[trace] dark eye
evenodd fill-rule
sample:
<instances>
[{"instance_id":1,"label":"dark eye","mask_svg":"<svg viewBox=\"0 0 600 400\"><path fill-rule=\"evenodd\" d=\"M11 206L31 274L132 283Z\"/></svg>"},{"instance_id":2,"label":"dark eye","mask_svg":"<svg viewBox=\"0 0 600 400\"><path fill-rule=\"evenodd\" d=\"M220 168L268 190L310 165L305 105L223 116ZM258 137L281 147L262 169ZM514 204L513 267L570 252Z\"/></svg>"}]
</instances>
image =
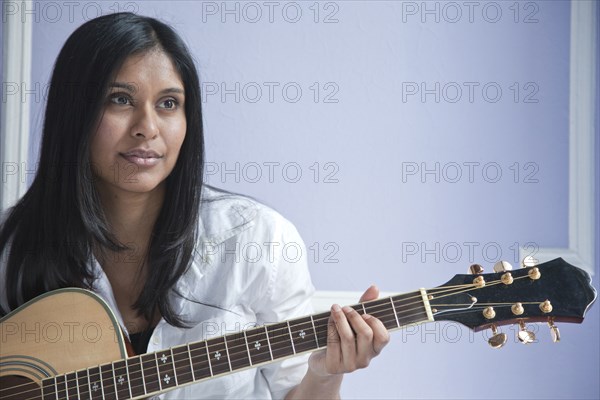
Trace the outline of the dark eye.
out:
<instances>
[{"instance_id":1,"label":"dark eye","mask_svg":"<svg viewBox=\"0 0 600 400\"><path fill-rule=\"evenodd\" d=\"M130 104L130 101L128 97L120 94L115 94L110 97L110 101L115 104L121 105L125 105Z\"/></svg>"},{"instance_id":2,"label":"dark eye","mask_svg":"<svg viewBox=\"0 0 600 400\"><path fill-rule=\"evenodd\" d=\"M178 103L176 100L172 99L167 99L162 102L163 107L161 108L169 109L173 109L177 107Z\"/></svg>"}]
</instances>

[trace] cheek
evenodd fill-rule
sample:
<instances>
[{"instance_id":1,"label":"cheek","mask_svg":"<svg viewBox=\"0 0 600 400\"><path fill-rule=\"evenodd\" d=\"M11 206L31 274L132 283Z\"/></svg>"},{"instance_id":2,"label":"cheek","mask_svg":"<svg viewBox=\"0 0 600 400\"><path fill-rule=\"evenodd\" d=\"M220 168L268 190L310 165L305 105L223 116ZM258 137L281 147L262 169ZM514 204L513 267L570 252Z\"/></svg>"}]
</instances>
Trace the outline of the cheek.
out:
<instances>
[{"instance_id":1,"label":"cheek","mask_svg":"<svg viewBox=\"0 0 600 400\"><path fill-rule=\"evenodd\" d=\"M99 164L103 164L103 158L110 156L114 150L118 137L117 133L122 128L117 121L105 115L101 121L96 132L93 136L90 146L90 159L92 163Z\"/></svg>"},{"instance_id":2,"label":"cheek","mask_svg":"<svg viewBox=\"0 0 600 400\"><path fill-rule=\"evenodd\" d=\"M171 133L168 139L168 145L174 155L178 155L181 147L185 138L187 125L185 119L183 121L179 121L176 125L171 125Z\"/></svg>"}]
</instances>

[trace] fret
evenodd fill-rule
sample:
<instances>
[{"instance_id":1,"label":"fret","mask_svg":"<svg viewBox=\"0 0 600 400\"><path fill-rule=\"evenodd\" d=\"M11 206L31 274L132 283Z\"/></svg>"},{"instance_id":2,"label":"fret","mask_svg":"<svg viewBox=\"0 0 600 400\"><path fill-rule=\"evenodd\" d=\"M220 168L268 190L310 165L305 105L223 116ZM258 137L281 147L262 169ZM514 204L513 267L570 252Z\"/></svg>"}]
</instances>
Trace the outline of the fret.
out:
<instances>
[{"instance_id":1,"label":"fret","mask_svg":"<svg viewBox=\"0 0 600 400\"><path fill-rule=\"evenodd\" d=\"M127 376L127 380L130 397L130 398L133 397L131 386L131 377L129 371L129 367L127 361L127 359L124 360L125 365L125 369Z\"/></svg>"},{"instance_id":2,"label":"fret","mask_svg":"<svg viewBox=\"0 0 600 400\"><path fill-rule=\"evenodd\" d=\"M244 338L246 346L247 353L249 362L250 362L250 365L253 365L252 362L250 354L250 350L249 348L248 341L246 333L246 330L243 330Z\"/></svg>"},{"instance_id":3,"label":"fret","mask_svg":"<svg viewBox=\"0 0 600 400\"><path fill-rule=\"evenodd\" d=\"M171 362L173 369L173 376L175 380L175 385L177 386L179 385L178 380L177 372L173 355L173 348L170 349L171 357Z\"/></svg>"},{"instance_id":4,"label":"fret","mask_svg":"<svg viewBox=\"0 0 600 400\"><path fill-rule=\"evenodd\" d=\"M175 372L175 376L177 380L177 384L180 385L194 381L192 368L191 359L188 346L184 345L172 349L172 357L174 365Z\"/></svg>"},{"instance_id":5,"label":"fret","mask_svg":"<svg viewBox=\"0 0 600 400\"><path fill-rule=\"evenodd\" d=\"M315 325L316 335L316 339L319 347L324 347L328 345L328 324L330 315L329 311L324 313L317 314L313 316L313 320Z\"/></svg>"},{"instance_id":6,"label":"fret","mask_svg":"<svg viewBox=\"0 0 600 400\"><path fill-rule=\"evenodd\" d=\"M386 298L371 301L366 304L366 313L371 315L379 319L388 330L395 328L397 328L396 316L394 312L392 311L389 300Z\"/></svg>"},{"instance_id":7,"label":"fret","mask_svg":"<svg viewBox=\"0 0 600 400\"><path fill-rule=\"evenodd\" d=\"M88 376L88 380L87 391L89 393L90 399L91 400L92 396L92 393L90 387L91 387L90 382L90 370L89 368L85 370L86 375Z\"/></svg>"},{"instance_id":8,"label":"fret","mask_svg":"<svg viewBox=\"0 0 600 400\"><path fill-rule=\"evenodd\" d=\"M95 367L88 370L88 376L90 388L91 400L99 400L103 399L103 389L102 380L99 367Z\"/></svg>"},{"instance_id":9,"label":"fret","mask_svg":"<svg viewBox=\"0 0 600 400\"><path fill-rule=\"evenodd\" d=\"M213 376L214 376L212 368L212 363L210 359L210 354L207 341L204 341L205 348L206 350L206 354L208 362L208 364L210 371L210 375Z\"/></svg>"},{"instance_id":10,"label":"fret","mask_svg":"<svg viewBox=\"0 0 600 400\"><path fill-rule=\"evenodd\" d=\"M146 394L145 388L144 375L142 372L141 357L133 357L126 359L127 370L129 376L129 380L131 391L131 396L134 397L142 396Z\"/></svg>"},{"instance_id":11,"label":"fret","mask_svg":"<svg viewBox=\"0 0 600 400\"><path fill-rule=\"evenodd\" d=\"M56 399L66 399L66 391L65 376L63 375L60 375L56 376L56 389L57 387L56 394Z\"/></svg>"},{"instance_id":12,"label":"fret","mask_svg":"<svg viewBox=\"0 0 600 400\"><path fill-rule=\"evenodd\" d=\"M229 359L226 352L226 347L225 342L223 337L219 337L207 341L207 345L209 357L211 368L213 375L217 375L226 372L230 371L229 363Z\"/></svg>"},{"instance_id":13,"label":"fret","mask_svg":"<svg viewBox=\"0 0 600 400\"><path fill-rule=\"evenodd\" d=\"M291 343L293 354L296 354L295 346L294 344L292 332L291 330L289 321L287 321L287 325L289 337L290 337L291 341L290 341Z\"/></svg>"},{"instance_id":14,"label":"fret","mask_svg":"<svg viewBox=\"0 0 600 400\"><path fill-rule=\"evenodd\" d=\"M175 373L173 365L171 353L167 351L162 351L155 354L159 371L161 390L176 387Z\"/></svg>"},{"instance_id":15,"label":"fret","mask_svg":"<svg viewBox=\"0 0 600 400\"><path fill-rule=\"evenodd\" d=\"M265 324L264 328L266 336L269 352L272 361L273 360L274 360L273 354L269 337L267 326Z\"/></svg>"},{"instance_id":16,"label":"fret","mask_svg":"<svg viewBox=\"0 0 600 400\"><path fill-rule=\"evenodd\" d=\"M235 332L237 333L230 334L226 336L226 341L229 357L230 364L233 371L238 370L242 368L247 367L251 365L248 350L248 348L244 332Z\"/></svg>"},{"instance_id":17,"label":"fret","mask_svg":"<svg viewBox=\"0 0 600 400\"><path fill-rule=\"evenodd\" d=\"M206 342L198 342L189 345L190 355L192 363L192 369L195 381L196 381L212 376L212 372L209 361L207 355L207 348Z\"/></svg>"},{"instance_id":18,"label":"fret","mask_svg":"<svg viewBox=\"0 0 600 400\"><path fill-rule=\"evenodd\" d=\"M396 321L396 327L399 328L400 328L400 323L398 319L398 315L396 311L396 309L394 305L394 302L392 297L389 298L392 308Z\"/></svg>"},{"instance_id":19,"label":"fret","mask_svg":"<svg viewBox=\"0 0 600 400\"><path fill-rule=\"evenodd\" d=\"M304 317L306 318L297 319L289 322L288 325L290 329L290 334L292 338L292 343L296 353L301 353L305 351L316 349L318 347L316 341L315 332L312 328L313 326L311 317Z\"/></svg>"},{"instance_id":20,"label":"fret","mask_svg":"<svg viewBox=\"0 0 600 400\"><path fill-rule=\"evenodd\" d=\"M160 388L158 374L158 370L156 364L156 359L154 353L149 353L141 356L141 369L143 376L145 387L146 394L148 394L160 391Z\"/></svg>"},{"instance_id":21,"label":"fret","mask_svg":"<svg viewBox=\"0 0 600 400\"><path fill-rule=\"evenodd\" d=\"M192 381L195 381L196 379L194 372L194 369L192 357L189 342L186 346L187 350L189 363L190 365L190 369L192 377Z\"/></svg>"},{"instance_id":22,"label":"fret","mask_svg":"<svg viewBox=\"0 0 600 400\"><path fill-rule=\"evenodd\" d=\"M252 365L260 364L261 363L272 360L272 356L270 350L268 339L265 327L261 327L248 330L245 332Z\"/></svg>"},{"instance_id":23,"label":"fret","mask_svg":"<svg viewBox=\"0 0 600 400\"><path fill-rule=\"evenodd\" d=\"M156 367L159 387L159 390L162 390L161 374L159 368L158 359L158 355L155 353L153 353L154 357L154 363Z\"/></svg>"},{"instance_id":24,"label":"fret","mask_svg":"<svg viewBox=\"0 0 600 400\"><path fill-rule=\"evenodd\" d=\"M111 363L112 367L112 375L113 383L115 390L115 396L117 400L118 400L118 398L117 389L118 389L116 381L116 374L114 368L114 364Z\"/></svg>"},{"instance_id":25,"label":"fret","mask_svg":"<svg viewBox=\"0 0 600 400\"><path fill-rule=\"evenodd\" d=\"M100 365L100 372L102 381L103 393L103 400L117 400L116 396L114 378L114 372L111 364Z\"/></svg>"},{"instance_id":26,"label":"fret","mask_svg":"<svg viewBox=\"0 0 600 400\"><path fill-rule=\"evenodd\" d=\"M127 372L125 360L121 360L113 363L114 378L116 393L118 399L128 399L132 397L129 385L129 376Z\"/></svg>"},{"instance_id":27,"label":"fret","mask_svg":"<svg viewBox=\"0 0 600 400\"><path fill-rule=\"evenodd\" d=\"M42 383L42 399L45 400L55 400L57 397L56 382L55 378L51 377L53 378L48 378L43 380Z\"/></svg>"},{"instance_id":28,"label":"fret","mask_svg":"<svg viewBox=\"0 0 600 400\"><path fill-rule=\"evenodd\" d=\"M89 390L88 371L86 370L80 370L76 372L77 377L78 393L78 399L82 399L86 400L90 398Z\"/></svg>"},{"instance_id":29,"label":"fret","mask_svg":"<svg viewBox=\"0 0 600 400\"><path fill-rule=\"evenodd\" d=\"M321 347L318 342L317 330L316 329L313 317L311 314L310 319L311 323L314 334L314 339L316 343L317 347L317 348Z\"/></svg>"},{"instance_id":30,"label":"fret","mask_svg":"<svg viewBox=\"0 0 600 400\"><path fill-rule=\"evenodd\" d=\"M227 340L227 336L224 336L223 339L224 344L226 353L227 355L227 359L229 367L229 370L232 371L231 360L228 345Z\"/></svg>"},{"instance_id":31,"label":"fret","mask_svg":"<svg viewBox=\"0 0 600 400\"><path fill-rule=\"evenodd\" d=\"M77 381L76 374L77 373L73 372L66 375L65 379L66 391L66 395L68 399L79 399L77 385Z\"/></svg>"},{"instance_id":32,"label":"fret","mask_svg":"<svg viewBox=\"0 0 600 400\"><path fill-rule=\"evenodd\" d=\"M363 312L363 316L365 314L367 314L367 312L365 308L365 304L363 303L361 303Z\"/></svg>"},{"instance_id":33,"label":"fret","mask_svg":"<svg viewBox=\"0 0 600 400\"><path fill-rule=\"evenodd\" d=\"M287 323L284 322L267 326L267 329L270 346L274 359L278 359L286 356L294 354L293 348L291 344L291 339L290 334L288 330Z\"/></svg>"}]
</instances>

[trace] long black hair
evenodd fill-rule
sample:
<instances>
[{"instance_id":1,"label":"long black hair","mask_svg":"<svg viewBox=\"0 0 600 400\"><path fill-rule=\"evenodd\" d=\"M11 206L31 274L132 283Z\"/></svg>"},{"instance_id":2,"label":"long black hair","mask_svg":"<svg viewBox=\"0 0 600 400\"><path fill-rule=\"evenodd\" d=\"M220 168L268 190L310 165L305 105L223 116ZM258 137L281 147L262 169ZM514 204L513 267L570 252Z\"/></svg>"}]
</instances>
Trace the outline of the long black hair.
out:
<instances>
[{"instance_id":1,"label":"long black hair","mask_svg":"<svg viewBox=\"0 0 600 400\"><path fill-rule=\"evenodd\" d=\"M146 258L148 270L146 283L134 305L138 313L150 321L157 310L172 325L183 326L184 322L173 309L170 293L176 282L185 272L190 263L198 235L197 228L203 173L204 150L199 78L193 59L184 42L171 27L155 19L130 13L114 13L88 21L72 33L61 50L55 64L47 100L40 157L35 179L25 195L10 211L0 231L0 255L8 251L5 289L11 310L32 298L47 291L63 287L79 287L90 288L94 278L89 267L95 249L99 246L105 250L124 251L128 248L116 240L106 220L94 182L90 160L90 142L100 120L108 88L126 59L158 48L170 58L184 85L187 130L175 167L166 180L165 199L152 233Z\"/></svg>"}]
</instances>

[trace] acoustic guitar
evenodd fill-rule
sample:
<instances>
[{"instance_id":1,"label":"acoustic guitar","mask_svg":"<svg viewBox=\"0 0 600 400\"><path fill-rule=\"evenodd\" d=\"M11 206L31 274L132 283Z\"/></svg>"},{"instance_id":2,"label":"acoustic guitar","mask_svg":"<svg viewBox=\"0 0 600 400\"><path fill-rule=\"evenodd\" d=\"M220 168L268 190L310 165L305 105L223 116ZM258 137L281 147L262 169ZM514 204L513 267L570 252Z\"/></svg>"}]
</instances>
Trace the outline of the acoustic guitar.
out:
<instances>
[{"instance_id":1,"label":"acoustic guitar","mask_svg":"<svg viewBox=\"0 0 600 400\"><path fill-rule=\"evenodd\" d=\"M157 352L134 356L127 356L126 344L115 316L104 301L92 292L80 289L68 288L50 292L33 299L0 320L0 398L8 400L106 399L111 400L140 399L237 371L262 365L326 347L329 311L292 320L252 328L224 336L177 346ZM549 325L555 341L561 340L555 322L581 323L587 310L597 297L588 274L559 258L536 266L529 258L522 269L510 271L506 262L497 262L494 273L483 273L479 265L471 265L471 274L457 275L443 285L370 301L352 306L359 313L367 313L380 319L389 331L415 324L444 320L456 321L476 331L490 328L493 333L489 340L491 347L501 347L507 340L506 334L497 332L497 326L516 323L520 325L518 337L522 343L535 341L535 335L525 327L528 322L544 322Z\"/></svg>"}]
</instances>

